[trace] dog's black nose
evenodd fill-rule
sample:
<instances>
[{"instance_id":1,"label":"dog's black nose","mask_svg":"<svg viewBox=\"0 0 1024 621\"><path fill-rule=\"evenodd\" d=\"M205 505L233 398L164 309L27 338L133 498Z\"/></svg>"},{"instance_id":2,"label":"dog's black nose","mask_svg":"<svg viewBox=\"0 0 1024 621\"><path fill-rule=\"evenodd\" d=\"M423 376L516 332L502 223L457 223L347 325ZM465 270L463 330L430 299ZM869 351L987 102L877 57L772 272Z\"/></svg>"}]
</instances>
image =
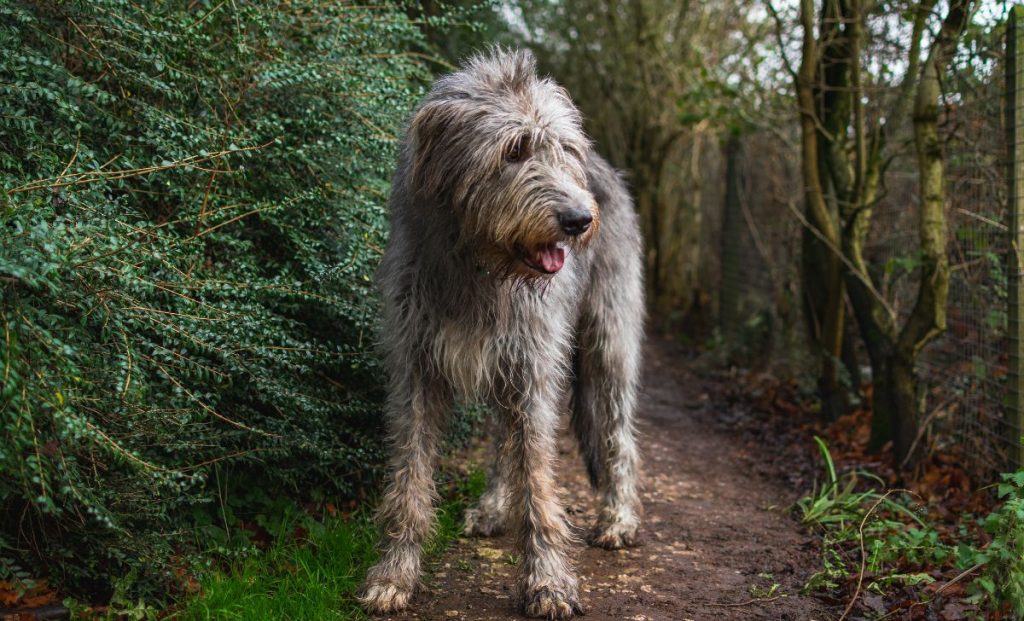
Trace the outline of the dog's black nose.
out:
<instances>
[{"instance_id":1,"label":"dog's black nose","mask_svg":"<svg viewBox=\"0 0 1024 621\"><path fill-rule=\"evenodd\" d=\"M568 235L573 236L577 236L582 234L588 230L593 220L593 218L588 211L576 209L571 209L558 213L558 220L563 231Z\"/></svg>"}]
</instances>

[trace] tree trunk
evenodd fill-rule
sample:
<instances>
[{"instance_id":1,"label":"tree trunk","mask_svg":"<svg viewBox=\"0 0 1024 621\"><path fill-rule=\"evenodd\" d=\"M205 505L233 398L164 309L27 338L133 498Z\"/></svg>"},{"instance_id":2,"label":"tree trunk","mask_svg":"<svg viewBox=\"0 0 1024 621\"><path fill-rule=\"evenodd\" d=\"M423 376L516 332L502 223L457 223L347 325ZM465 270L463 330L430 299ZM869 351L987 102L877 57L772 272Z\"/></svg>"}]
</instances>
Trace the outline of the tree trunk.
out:
<instances>
[{"instance_id":1,"label":"tree trunk","mask_svg":"<svg viewBox=\"0 0 1024 621\"><path fill-rule=\"evenodd\" d=\"M815 230L813 242L805 236L804 250L812 253L803 257L803 287L805 303L814 306L810 309L817 329L811 336L819 346L821 366L819 380L823 416L829 421L842 412L838 411L842 394L838 371L841 353L844 316L844 293L841 264L837 253L840 243L837 225L826 201L819 163L819 140L815 85L818 74L819 59L814 28L814 11L813 0L800 0L803 37L800 69L796 81L797 98L800 108L802 173L807 219Z\"/></svg>"},{"instance_id":2,"label":"tree trunk","mask_svg":"<svg viewBox=\"0 0 1024 621\"><path fill-rule=\"evenodd\" d=\"M914 104L913 130L918 162L920 203L919 222L919 239L921 260L920 277L917 300L897 340L892 371L901 375L893 378L898 409L894 411L893 432L894 449L897 465L902 468L912 468L916 463L921 451L910 451L913 440L917 436L921 406L916 397L914 366L923 347L946 329L946 308L949 284L949 273L945 208L944 152L939 130L941 80L955 53L973 5L973 0L952 0L939 33L922 68Z\"/></svg>"},{"instance_id":3,"label":"tree trunk","mask_svg":"<svg viewBox=\"0 0 1024 621\"><path fill-rule=\"evenodd\" d=\"M845 390L849 394L858 395L861 389L863 380L861 371L860 360L857 348L857 327L855 321L845 321L844 328L842 350L842 365L845 370L848 383Z\"/></svg>"},{"instance_id":4,"label":"tree trunk","mask_svg":"<svg viewBox=\"0 0 1024 621\"><path fill-rule=\"evenodd\" d=\"M907 412L916 412L919 406L918 389L918 381L913 362L895 352L891 352L880 363L881 374L874 380L872 438L876 441L882 438L892 437L894 455L897 459L896 467L913 462L913 458L907 459L918 432L917 416L906 416ZM871 450L879 450L883 446L873 446ZM884 427L876 432L875 426Z\"/></svg>"},{"instance_id":5,"label":"tree trunk","mask_svg":"<svg viewBox=\"0 0 1024 621\"><path fill-rule=\"evenodd\" d=\"M739 191L739 165L740 139L737 133L731 133L725 145L726 171L726 188L722 222L721 241L721 256L719 312L719 328L722 335L726 337L735 330L741 320L739 316L741 298L737 286L742 278L742 269L739 237L743 228Z\"/></svg>"}]
</instances>

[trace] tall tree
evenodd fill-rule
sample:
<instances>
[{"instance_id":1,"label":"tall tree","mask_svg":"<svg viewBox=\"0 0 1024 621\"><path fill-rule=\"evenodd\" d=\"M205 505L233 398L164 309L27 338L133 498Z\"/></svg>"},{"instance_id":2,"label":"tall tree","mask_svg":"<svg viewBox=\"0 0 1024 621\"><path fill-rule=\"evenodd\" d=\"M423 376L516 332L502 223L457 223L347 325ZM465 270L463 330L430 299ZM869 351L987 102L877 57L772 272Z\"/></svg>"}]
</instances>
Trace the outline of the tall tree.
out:
<instances>
[{"instance_id":1,"label":"tall tree","mask_svg":"<svg viewBox=\"0 0 1024 621\"><path fill-rule=\"evenodd\" d=\"M817 10L812 0L800 0L799 15L803 41L800 68L794 75L802 129L802 156L807 220L816 245L805 257L804 287L813 301L825 355L836 359L841 351L845 288L872 366L874 386L871 447L877 448L891 439L899 466L912 466L921 408L915 366L922 348L944 330L949 275L946 241L944 157L939 125L942 108L942 82L972 14L975 0L950 0L942 15L935 0L905 3L875 3L868 0L822 0ZM913 144L919 190L918 219L918 287L915 305L907 316L900 318L879 291L864 253L873 213L888 166ZM902 68L902 80L894 87L892 75Z\"/></svg>"}]
</instances>

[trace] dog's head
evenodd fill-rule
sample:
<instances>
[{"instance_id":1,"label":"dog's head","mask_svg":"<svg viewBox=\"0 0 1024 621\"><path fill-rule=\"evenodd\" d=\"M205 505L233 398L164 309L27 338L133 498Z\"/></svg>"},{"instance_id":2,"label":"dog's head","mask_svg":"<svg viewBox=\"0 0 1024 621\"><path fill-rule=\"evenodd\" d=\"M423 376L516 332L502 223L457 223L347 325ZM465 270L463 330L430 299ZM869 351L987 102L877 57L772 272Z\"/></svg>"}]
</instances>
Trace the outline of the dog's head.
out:
<instances>
[{"instance_id":1,"label":"dog's head","mask_svg":"<svg viewBox=\"0 0 1024 621\"><path fill-rule=\"evenodd\" d=\"M471 245L481 261L495 273L527 279L548 277L562 270L567 255L586 246L599 228L598 206L587 186L586 169L590 144L582 129L581 115L564 89L548 78L538 78L531 52L495 50L473 57L459 71L440 78L412 118L408 139L412 188L423 198L442 209L454 210L460 229L459 243Z\"/></svg>"}]
</instances>

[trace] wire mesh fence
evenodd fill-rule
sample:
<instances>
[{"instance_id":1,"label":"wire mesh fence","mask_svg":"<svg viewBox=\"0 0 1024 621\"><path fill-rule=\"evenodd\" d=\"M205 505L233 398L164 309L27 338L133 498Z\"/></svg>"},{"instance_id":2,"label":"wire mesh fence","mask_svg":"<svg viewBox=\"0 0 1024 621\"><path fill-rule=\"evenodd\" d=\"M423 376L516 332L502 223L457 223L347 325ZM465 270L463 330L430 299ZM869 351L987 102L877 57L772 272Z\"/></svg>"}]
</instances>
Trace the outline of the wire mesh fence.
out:
<instances>
[{"instance_id":1,"label":"wire mesh fence","mask_svg":"<svg viewBox=\"0 0 1024 621\"><path fill-rule=\"evenodd\" d=\"M953 443L969 464L979 471L997 470L1010 466L1014 446L1004 426L1009 345L1007 338L1008 299L1007 260L1009 253L1007 177L1007 157L1000 80L993 79L981 84L972 100L948 109L947 207L949 255L951 271L946 333L925 351L921 363L927 394L926 422L929 416L935 424L933 444Z\"/></svg>"},{"instance_id":2,"label":"wire mesh fence","mask_svg":"<svg viewBox=\"0 0 1024 621\"><path fill-rule=\"evenodd\" d=\"M1006 263L1008 275L1007 314L1008 371L1006 397L1006 406L1002 420L1005 434L1010 448L1010 456L1017 466L1024 467L1024 455L1022 451L1024 427L1024 391L1022 387L1022 362L1024 356L1024 312L1021 296L1024 286L1021 249L1024 244L1024 193L1022 186L1024 179L1024 75L1024 7L1016 4L1010 14L1005 58L1006 112L1004 116L1006 123L1006 153L1008 157L1007 173L1009 245Z\"/></svg>"},{"instance_id":3,"label":"wire mesh fence","mask_svg":"<svg viewBox=\"0 0 1024 621\"><path fill-rule=\"evenodd\" d=\"M718 328L722 347L730 361L743 364L756 363L760 368L786 375L811 377L803 372L813 358L803 306L800 263L805 228L802 222L802 191L798 154L792 152L792 145L798 137L795 128L781 128L778 132L764 131L748 134L725 148L724 186L718 208L720 222L707 218L719 233Z\"/></svg>"},{"instance_id":4,"label":"wire mesh fence","mask_svg":"<svg viewBox=\"0 0 1024 621\"><path fill-rule=\"evenodd\" d=\"M1024 117L1024 82L1017 51L1012 44L994 54L963 59L956 67L956 81L944 103L941 125L946 157L946 210L950 277L946 332L927 346L918 362L926 447L958 455L979 477L1019 464L1024 403L1020 368L1024 313L1020 308L1021 268L1014 245L1015 210L1024 207L1024 192L1016 190L1024 178L1015 180L1013 171L1024 168L1024 124L1014 125L1014 119ZM790 145L788 155L765 163L764 153L787 148L768 144L781 130L748 135L738 145L730 143L721 219L719 317L720 335L733 354L761 364L782 357L812 365L815 357L808 351L799 279L802 236L802 184L796 164L799 156ZM874 285L902 323L917 301L920 259L918 235L919 203L916 165L912 148L886 172L863 253ZM1017 36L1012 24L1007 37ZM860 370L868 380L866 364Z\"/></svg>"},{"instance_id":5,"label":"wire mesh fence","mask_svg":"<svg viewBox=\"0 0 1024 621\"><path fill-rule=\"evenodd\" d=\"M739 359L787 359L804 348L799 305L799 262L801 226L797 220L785 213L789 205L796 205L799 195L794 193L798 171L795 161L788 158L761 158L761 153L779 150L778 138L766 133L748 135L741 141L734 137L726 147L724 203L720 226L719 328L733 356Z\"/></svg>"}]
</instances>

